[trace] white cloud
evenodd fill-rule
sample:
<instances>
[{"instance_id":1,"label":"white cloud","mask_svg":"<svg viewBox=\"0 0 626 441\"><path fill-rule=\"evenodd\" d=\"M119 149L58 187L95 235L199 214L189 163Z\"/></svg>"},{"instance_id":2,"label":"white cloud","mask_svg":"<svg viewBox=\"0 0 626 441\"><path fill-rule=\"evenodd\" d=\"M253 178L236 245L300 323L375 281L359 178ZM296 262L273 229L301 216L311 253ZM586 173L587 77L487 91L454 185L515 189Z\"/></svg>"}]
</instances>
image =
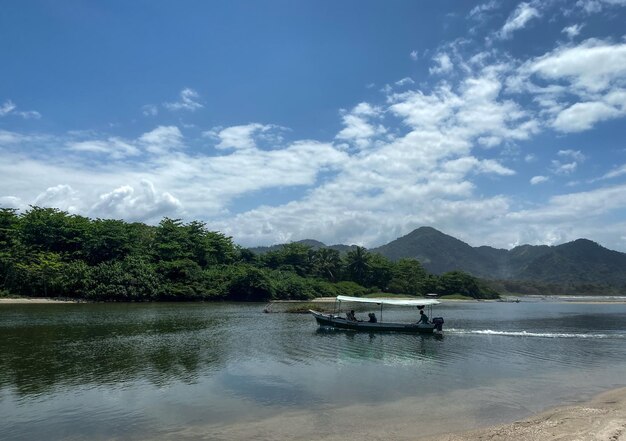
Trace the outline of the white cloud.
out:
<instances>
[{"instance_id":1,"label":"white cloud","mask_svg":"<svg viewBox=\"0 0 626 441\"><path fill-rule=\"evenodd\" d=\"M590 14L601 12L605 6L626 6L626 0L578 0L575 5L581 8L587 13Z\"/></svg>"},{"instance_id":2,"label":"white cloud","mask_svg":"<svg viewBox=\"0 0 626 441\"><path fill-rule=\"evenodd\" d=\"M400 80L395 83L397 86L401 86L410 85L414 84L414 82L410 77L406 77Z\"/></svg>"},{"instance_id":3,"label":"white cloud","mask_svg":"<svg viewBox=\"0 0 626 441\"><path fill-rule=\"evenodd\" d=\"M76 153L86 153L118 160L139 156L145 153L156 155L163 155L169 152L178 150L183 147L183 136L177 126L157 126L156 128L139 136L135 139L125 139L113 136L103 136L96 133L73 133L70 140L54 140L54 143L61 143L66 149ZM27 140L22 139L21 142L33 141L32 137ZM2 136L0 132L0 145Z\"/></svg>"},{"instance_id":4,"label":"white cloud","mask_svg":"<svg viewBox=\"0 0 626 441\"><path fill-rule=\"evenodd\" d=\"M376 105L363 101L340 113L342 125L330 143L313 140L284 141L284 128L254 122L204 131L204 138L191 138L191 129L182 134L178 126L163 125L135 137L94 134L70 134L56 138L46 149L36 135L0 130L0 203L23 207L37 200L92 216L113 217L154 222L164 215L203 220L248 246L311 237L329 242L352 242L371 246L389 241L421 225L432 225L458 237L500 246L527 241L550 243L592 231L604 213L624 208L617 201L605 209L593 204L592 197L606 198L616 195L614 188L588 194L582 192L550 198L542 192L553 191L555 186L538 184L559 178L539 175L530 178L531 192L508 195L496 193L508 191L510 185L483 187L483 181L505 182L517 172L524 177L526 164L546 155L526 152L533 135L550 128L566 133L592 127L599 121L622 116L624 101L623 43L597 40L557 45L552 51L525 62L499 52L500 43L473 55L466 40L441 45L432 61L431 74L451 74L407 91L395 87L415 84L408 77L385 87L387 101ZM527 2L517 8L500 32L509 37L544 13L539 3ZM570 177L586 159L580 150L562 149L547 170ZM197 92L185 88L176 102L162 105L171 110L197 110L203 106ZM500 5L494 0L473 8L470 17L481 21ZM621 166L604 174L604 180L626 174ZM581 207L592 209L573 220L558 212L581 213ZM141 108L146 116L154 116L161 109L148 105ZM563 33L570 35L580 31L576 24ZM7 113L16 111L3 103ZM408 55L417 60L417 50Z\"/></svg>"},{"instance_id":5,"label":"white cloud","mask_svg":"<svg viewBox=\"0 0 626 441\"><path fill-rule=\"evenodd\" d=\"M498 6L497 0L490 0L490 1L478 5L473 8L472 9L469 14L469 18L475 19L480 21L484 20L486 13L496 9Z\"/></svg>"},{"instance_id":6,"label":"white cloud","mask_svg":"<svg viewBox=\"0 0 626 441\"><path fill-rule=\"evenodd\" d=\"M451 72L453 68L453 64L450 57L447 53L438 53L433 57L433 61L437 64L429 69L430 74L445 74Z\"/></svg>"},{"instance_id":7,"label":"white cloud","mask_svg":"<svg viewBox=\"0 0 626 441\"><path fill-rule=\"evenodd\" d=\"M525 2L519 4L515 10L511 14L497 35L502 39L510 38L513 32L524 28L531 19L540 17L540 13L538 9L530 4Z\"/></svg>"},{"instance_id":8,"label":"white cloud","mask_svg":"<svg viewBox=\"0 0 626 441\"><path fill-rule=\"evenodd\" d=\"M180 212L182 205L180 201L168 192L157 192L153 184L149 181L145 180L141 180L137 189L129 185L125 185L117 188L110 192L99 195L99 201L91 207L90 212L94 216L110 218L123 218L129 220L135 220L152 221L157 220L165 216L173 216Z\"/></svg>"},{"instance_id":9,"label":"white cloud","mask_svg":"<svg viewBox=\"0 0 626 441\"><path fill-rule=\"evenodd\" d=\"M180 149L183 145L183 136L177 126L158 126L157 128L140 136L138 140L138 144L145 148L148 152L156 154L162 154L171 150Z\"/></svg>"},{"instance_id":10,"label":"white cloud","mask_svg":"<svg viewBox=\"0 0 626 441\"><path fill-rule=\"evenodd\" d=\"M411 91L391 96L390 112L404 119L407 125L416 129L443 131L450 138L457 136L465 142L476 140L485 147L495 147L505 139L510 141L527 139L539 129L537 122L515 102L500 98L502 85L496 73L486 70L479 75L467 78L461 82L456 93L447 85L441 86L428 95L420 91Z\"/></svg>"},{"instance_id":11,"label":"white cloud","mask_svg":"<svg viewBox=\"0 0 626 441\"><path fill-rule=\"evenodd\" d=\"M625 175L626 175L626 164L623 165L610 171L603 175L600 179L610 179Z\"/></svg>"},{"instance_id":12,"label":"white cloud","mask_svg":"<svg viewBox=\"0 0 626 441\"><path fill-rule=\"evenodd\" d=\"M73 151L80 152L86 152L107 155L114 159L119 159L131 156L136 156L140 154L139 148L131 142L122 139L117 137L110 137L104 140L93 140L74 142L70 142L67 144L67 148Z\"/></svg>"},{"instance_id":13,"label":"white cloud","mask_svg":"<svg viewBox=\"0 0 626 441\"><path fill-rule=\"evenodd\" d=\"M20 111L16 110L17 106L10 100L6 100L0 107L0 118L9 115L14 115L22 117L24 119L41 119L41 114L36 111Z\"/></svg>"},{"instance_id":14,"label":"white cloud","mask_svg":"<svg viewBox=\"0 0 626 441\"><path fill-rule=\"evenodd\" d=\"M626 107L617 108L609 105L604 102L594 102L576 103L559 112L553 123L553 127L559 131L569 133L574 132L578 132L591 129L597 123L606 120L612 119L626 115Z\"/></svg>"},{"instance_id":15,"label":"white cloud","mask_svg":"<svg viewBox=\"0 0 626 441\"><path fill-rule=\"evenodd\" d=\"M19 111L14 113L20 116L24 119L39 119L41 118L41 114L39 112L35 111Z\"/></svg>"},{"instance_id":16,"label":"white cloud","mask_svg":"<svg viewBox=\"0 0 626 441\"><path fill-rule=\"evenodd\" d=\"M10 100L6 100L0 107L0 117L3 116L7 115L13 111L16 107L14 103Z\"/></svg>"},{"instance_id":17,"label":"white cloud","mask_svg":"<svg viewBox=\"0 0 626 441\"><path fill-rule=\"evenodd\" d=\"M78 194L70 185L60 184L55 186L47 188L44 192L40 193L34 200L33 205L45 207L54 207L72 213L77 213L78 209L77 205L79 202Z\"/></svg>"},{"instance_id":18,"label":"white cloud","mask_svg":"<svg viewBox=\"0 0 626 441\"><path fill-rule=\"evenodd\" d=\"M386 133L386 128L380 124L374 124L369 121L370 118L375 118L380 115L381 110L367 103L363 102L357 105L349 112L343 112L343 123L345 127L336 135L336 139L342 140L354 143L358 148L365 148L371 145L372 139L377 137Z\"/></svg>"},{"instance_id":19,"label":"white cloud","mask_svg":"<svg viewBox=\"0 0 626 441\"><path fill-rule=\"evenodd\" d=\"M204 132L203 135L219 139L220 142L214 147L218 149L253 149L257 148L255 137L278 127L277 126L269 125L264 125L256 123L251 123L251 124L228 127L229 128L215 128L210 131Z\"/></svg>"},{"instance_id":20,"label":"white cloud","mask_svg":"<svg viewBox=\"0 0 626 441\"><path fill-rule=\"evenodd\" d=\"M25 209L28 206L20 198L13 196L0 196L0 207L5 208L11 208L21 210Z\"/></svg>"},{"instance_id":21,"label":"white cloud","mask_svg":"<svg viewBox=\"0 0 626 441\"><path fill-rule=\"evenodd\" d=\"M578 162L583 162L587 159L585 155L579 150L567 149L563 150L558 150L557 155L562 157L571 158Z\"/></svg>"},{"instance_id":22,"label":"white cloud","mask_svg":"<svg viewBox=\"0 0 626 441\"><path fill-rule=\"evenodd\" d=\"M621 84L626 76L626 43L615 44L595 39L589 39L576 46L560 47L530 62L526 67L531 74L535 74L546 80L568 80L575 88L574 92L578 93L585 92L599 92L607 89L616 83Z\"/></svg>"},{"instance_id":23,"label":"white cloud","mask_svg":"<svg viewBox=\"0 0 626 441\"><path fill-rule=\"evenodd\" d=\"M200 98L198 93L194 89L188 88L184 88L180 93L180 100L176 102L169 102L163 103L164 107L169 110L174 111L184 110L193 111L205 107L197 100Z\"/></svg>"},{"instance_id":24,"label":"white cloud","mask_svg":"<svg viewBox=\"0 0 626 441\"><path fill-rule=\"evenodd\" d=\"M142 112L144 116L154 116L158 115L158 107L154 105L150 104L149 104L142 106Z\"/></svg>"},{"instance_id":25,"label":"white cloud","mask_svg":"<svg viewBox=\"0 0 626 441\"><path fill-rule=\"evenodd\" d=\"M517 173L513 170L503 166L495 160L481 160L479 163L478 170L483 173L491 173L500 175L505 176L509 176L514 175Z\"/></svg>"},{"instance_id":26,"label":"white cloud","mask_svg":"<svg viewBox=\"0 0 626 441\"><path fill-rule=\"evenodd\" d=\"M578 164L576 161L566 163L556 160L552 160L552 170L554 174L561 175L567 175L572 173L577 170Z\"/></svg>"},{"instance_id":27,"label":"white cloud","mask_svg":"<svg viewBox=\"0 0 626 441\"><path fill-rule=\"evenodd\" d=\"M551 169L554 174L563 176L571 174L577 170L578 166L586 160L586 156L579 150L568 149L564 150L559 150L557 154L560 157L565 159L563 160L559 159L550 161L552 165Z\"/></svg>"},{"instance_id":28,"label":"white cloud","mask_svg":"<svg viewBox=\"0 0 626 441\"><path fill-rule=\"evenodd\" d=\"M617 186L602 188L594 190L555 196L549 199L548 203L544 206L533 210L524 210L510 214L507 218L538 222L537 221L548 223L558 221L580 221L610 212L616 209L620 209L626 206L626 184Z\"/></svg>"},{"instance_id":29,"label":"white cloud","mask_svg":"<svg viewBox=\"0 0 626 441\"><path fill-rule=\"evenodd\" d=\"M583 25L579 24L575 24L569 26L562 29L562 33L564 33L571 39L579 35L583 27Z\"/></svg>"},{"instance_id":30,"label":"white cloud","mask_svg":"<svg viewBox=\"0 0 626 441\"><path fill-rule=\"evenodd\" d=\"M623 117L626 113L626 44L609 42L596 39L589 39L577 45L562 45L550 52L522 64L515 74L507 78L507 91L520 93L529 92L534 96L534 101L540 106L540 114L546 118L548 124L560 132L568 133L589 130L602 121Z\"/></svg>"},{"instance_id":31,"label":"white cloud","mask_svg":"<svg viewBox=\"0 0 626 441\"><path fill-rule=\"evenodd\" d=\"M23 140L24 136L18 133L8 131L4 130L0 130L0 146L2 145L15 144Z\"/></svg>"},{"instance_id":32,"label":"white cloud","mask_svg":"<svg viewBox=\"0 0 626 441\"><path fill-rule=\"evenodd\" d=\"M480 160L474 157L468 157L463 157L443 163L442 169L449 172L454 172L459 174L459 178L461 178L471 171L478 173L495 174L505 176L515 175L515 171L503 166L495 160Z\"/></svg>"}]
</instances>

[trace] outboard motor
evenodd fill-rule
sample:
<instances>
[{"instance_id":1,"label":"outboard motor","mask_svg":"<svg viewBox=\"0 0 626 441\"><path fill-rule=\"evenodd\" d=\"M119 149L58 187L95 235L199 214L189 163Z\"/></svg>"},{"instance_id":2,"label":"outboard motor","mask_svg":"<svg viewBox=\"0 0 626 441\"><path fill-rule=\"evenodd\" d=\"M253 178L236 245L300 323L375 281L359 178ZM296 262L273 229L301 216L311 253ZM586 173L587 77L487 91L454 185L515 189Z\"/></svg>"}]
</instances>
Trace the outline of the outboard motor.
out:
<instances>
[{"instance_id":1,"label":"outboard motor","mask_svg":"<svg viewBox=\"0 0 626 441\"><path fill-rule=\"evenodd\" d=\"M434 317L432 320L433 325L434 323L434 329L439 332L442 332L442 328L444 323L444 319L441 317Z\"/></svg>"}]
</instances>

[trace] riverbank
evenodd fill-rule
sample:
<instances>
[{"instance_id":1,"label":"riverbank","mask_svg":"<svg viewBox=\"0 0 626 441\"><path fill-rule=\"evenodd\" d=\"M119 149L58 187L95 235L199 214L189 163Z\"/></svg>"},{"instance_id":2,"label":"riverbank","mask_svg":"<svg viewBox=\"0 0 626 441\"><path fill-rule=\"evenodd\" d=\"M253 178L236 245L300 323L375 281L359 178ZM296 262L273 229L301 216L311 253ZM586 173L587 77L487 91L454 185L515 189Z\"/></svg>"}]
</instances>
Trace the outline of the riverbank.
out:
<instances>
[{"instance_id":1,"label":"riverbank","mask_svg":"<svg viewBox=\"0 0 626 441\"><path fill-rule=\"evenodd\" d=\"M47 304L70 303L78 303L77 301L69 300L65 300L49 298L0 298L0 304Z\"/></svg>"},{"instance_id":2,"label":"riverbank","mask_svg":"<svg viewBox=\"0 0 626 441\"><path fill-rule=\"evenodd\" d=\"M409 410L422 407L410 398L380 406L355 405L320 413L296 412L284 414L265 419L230 424L192 426L177 432L175 438L191 440L212 439L221 441L251 439L268 440L302 440L317 439L325 441L336 441L343 440L354 441L364 439L379 441L546 441L626 441L626 387L603 393L588 401L579 404L556 407L527 418L510 423L477 429L466 429L472 426L472 422L450 411L448 407L428 406L420 409L419 414ZM466 401L461 407L471 407L471 402ZM451 404L454 409L459 410L459 403Z\"/></svg>"},{"instance_id":3,"label":"riverbank","mask_svg":"<svg viewBox=\"0 0 626 441\"><path fill-rule=\"evenodd\" d=\"M511 440L524 441L547 440L568 441L572 440L591 441L626 441L626 387L602 393L589 401L578 405L557 407L526 419L507 424L456 434L449 434L425 439L425 441L499 441Z\"/></svg>"}]
</instances>

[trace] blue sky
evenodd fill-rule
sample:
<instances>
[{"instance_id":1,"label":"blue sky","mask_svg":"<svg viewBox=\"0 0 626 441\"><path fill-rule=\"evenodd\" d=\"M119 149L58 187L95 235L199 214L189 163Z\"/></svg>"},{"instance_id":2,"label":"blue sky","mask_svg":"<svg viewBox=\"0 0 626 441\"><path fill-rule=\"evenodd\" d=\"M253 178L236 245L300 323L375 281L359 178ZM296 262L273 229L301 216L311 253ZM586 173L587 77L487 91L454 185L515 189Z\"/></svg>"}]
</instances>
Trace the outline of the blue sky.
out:
<instances>
[{"instance_id":1,"label":"blue sky","mask_svg":"<svg viewBox=\"0 0 626 441\"><path fill-rule=\"evenodd\" d=\"M385 243L426 224L471 243L507 248L522 244L559 244L582 236L623 252L626 246L626 0L466 1L394 1L107 1L7 1L0 9L0 206L27 209L29 205L50 206L81 215L157 223L163 216L203 221L247 247L310 238L330 243L356 243L371 247Z\"/></svg>"}]
</instances>

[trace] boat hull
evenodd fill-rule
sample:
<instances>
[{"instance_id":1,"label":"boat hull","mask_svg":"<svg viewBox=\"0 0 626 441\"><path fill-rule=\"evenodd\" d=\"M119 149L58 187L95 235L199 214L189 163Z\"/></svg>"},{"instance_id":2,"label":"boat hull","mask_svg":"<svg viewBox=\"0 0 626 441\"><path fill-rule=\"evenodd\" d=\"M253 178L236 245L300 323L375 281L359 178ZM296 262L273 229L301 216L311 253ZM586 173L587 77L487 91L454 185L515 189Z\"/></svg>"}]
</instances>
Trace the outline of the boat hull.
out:
<instances>
[{"instance_id":1,"label":"boat hull","mask_svg":"<svg viewBox=\"0 0 626 441\"><path fill-rule=\"evenodd\" d=\"M349 321L345 318L330 314L323 314L316 311L308 310L315 318L318 324L322 327L341 329L365 332L400 332L409 333L430 334L436 332L434 324L400 323L393 323L389 322L379 323L381 322L374 323L362 321Z\"/></svg>"}]
</instances>

